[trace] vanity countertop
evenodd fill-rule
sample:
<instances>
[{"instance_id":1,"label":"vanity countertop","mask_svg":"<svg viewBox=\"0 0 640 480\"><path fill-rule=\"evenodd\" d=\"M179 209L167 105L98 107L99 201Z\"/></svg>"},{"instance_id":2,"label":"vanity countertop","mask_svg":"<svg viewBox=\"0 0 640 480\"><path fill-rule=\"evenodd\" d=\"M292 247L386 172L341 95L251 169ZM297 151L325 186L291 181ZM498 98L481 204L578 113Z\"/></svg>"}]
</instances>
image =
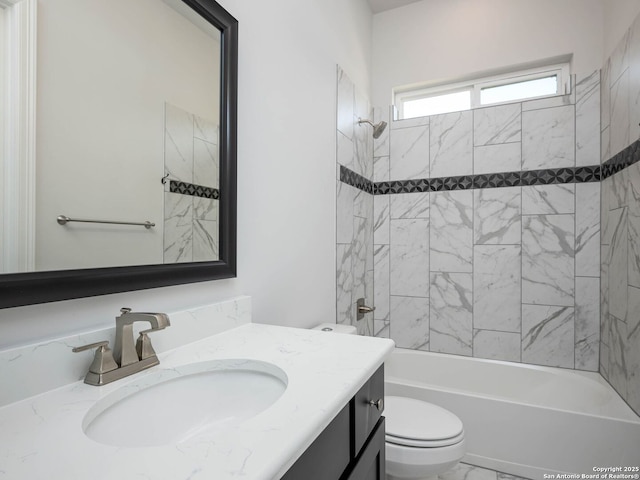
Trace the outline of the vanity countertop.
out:
<instances>
[{"instance_id":1,"label":"vanity countertop","mask_svg":"<svg viewBox=\"0 0 640 480\"><path fill-rule=\"evenodd\" d=\"M394 345L391 340L257 324L247 324L167 352L159 355L161 365L102 387L95 387L78 382L0 408L0 479L21 480L45 479L67 480L202 479L279 479L390 354ZM231 429L192 437L175 445L128 448L107 446L89 439L82 430L83 417L96 402L110 393L146 375L187 364L225 358L247 358L271 363L281 368L287 375L288 385L283 395L267 410ZM167 415L181 406L168 404Z\"/></svg>"}]
</instances>

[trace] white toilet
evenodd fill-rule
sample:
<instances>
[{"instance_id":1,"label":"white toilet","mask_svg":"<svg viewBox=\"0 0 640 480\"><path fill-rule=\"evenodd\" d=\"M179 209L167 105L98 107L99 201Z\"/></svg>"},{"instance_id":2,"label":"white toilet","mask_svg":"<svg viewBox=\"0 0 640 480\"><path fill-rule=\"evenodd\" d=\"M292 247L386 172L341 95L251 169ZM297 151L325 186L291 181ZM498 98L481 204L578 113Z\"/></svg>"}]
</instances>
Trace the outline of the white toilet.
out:
<instances>
[{"instance_id":1,"label":"white toilet","mask_svg":"<svg viewBox=\"0 0 640 480\"><path fill-rule=\"evenodd\" d=\"M395 396L385 396L384 415L386 419L385 451L387 480L429 480L450 469L462 459L465 453L465 445L463 425L458 417L444 408L417 399ZM338 333L355 334L357 330L352 326L329 324L320 324L315 329Z\"/></svg>"},{"instance_id":2,"label":"white toilet","mask_svg":"<svg viewBox=\"0 0 640 480\"><path fill-rule=\"evenodd\" d=\"M386 396L384 414L386 418L386 471L388 480L402 479L423 480L434 478L448 470L458 463L465 454L465 445L463 425L458 417L444 408L422 401L404 397Z\"/></svg>"}]
</instances>

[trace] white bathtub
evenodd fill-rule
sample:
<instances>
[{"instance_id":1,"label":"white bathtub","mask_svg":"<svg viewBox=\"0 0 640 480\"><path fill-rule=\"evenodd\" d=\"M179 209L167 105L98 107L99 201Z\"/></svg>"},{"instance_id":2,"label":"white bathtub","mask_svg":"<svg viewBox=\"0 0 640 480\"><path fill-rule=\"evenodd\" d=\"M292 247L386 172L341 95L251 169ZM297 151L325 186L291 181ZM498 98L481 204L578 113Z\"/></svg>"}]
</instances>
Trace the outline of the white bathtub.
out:
<instances>
[{"instance_id":1,"label":"white bathtub","mask_svg":"<svg viewBox=\"0 0 640 480\"><path fill-rule=\"evenodd\" d=\"M463 421L467 442L467 453L464 462L527 478L543 479L545 474L567 473L594 474L594 467L640 466L640 419L599 374L409 350L396 348L385 364L386 395L399 395L419 399L439 405L455 413Z\"/></svg>"}]
</instances>

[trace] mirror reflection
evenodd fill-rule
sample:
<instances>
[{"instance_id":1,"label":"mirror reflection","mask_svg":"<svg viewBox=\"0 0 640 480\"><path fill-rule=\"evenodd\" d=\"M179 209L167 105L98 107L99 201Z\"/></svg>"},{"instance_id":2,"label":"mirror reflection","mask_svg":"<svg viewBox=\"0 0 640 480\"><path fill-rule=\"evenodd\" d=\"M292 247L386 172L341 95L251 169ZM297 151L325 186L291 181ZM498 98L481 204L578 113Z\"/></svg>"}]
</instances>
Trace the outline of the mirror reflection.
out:
<instances>
[{"instance_id":1,"label":"mirror reflection","mask_svg":"<svg viewBox=\"0 0 640 480\"><path fill-rule=\"evenodd\" d=\"M220 32L179 0L39 0L38 7L37 83L35 201L35 230L24 235L35 235L33 265L23 268L4 267L3 272L59 270L218 260L219 232ZM57 222L61 215L73 220L97 220L117 223ZM2 245L4 258L11 256L10 245ZM11 201L4 203L3 215L10 215Z\"/></svg>"}]
</instances>

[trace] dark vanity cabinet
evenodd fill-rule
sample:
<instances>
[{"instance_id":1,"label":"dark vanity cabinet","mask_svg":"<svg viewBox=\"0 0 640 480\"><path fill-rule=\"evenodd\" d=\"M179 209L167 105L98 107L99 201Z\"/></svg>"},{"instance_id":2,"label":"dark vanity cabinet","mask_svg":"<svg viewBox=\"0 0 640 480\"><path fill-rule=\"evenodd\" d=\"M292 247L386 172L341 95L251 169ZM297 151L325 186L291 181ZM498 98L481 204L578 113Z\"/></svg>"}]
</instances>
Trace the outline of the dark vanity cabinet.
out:
<instances>
[{"instance_id":1,"label":"dark vanity cabinet","mask_svg":"<svg viewBox=\"0 0 640 480\"><path fill-rule=\"evenodd\" d=\"M281 480L385 480L385 420L382 416L384 393L384 371L382 365L355 395L287 472Z\"/></svg>"}]
</instances>

